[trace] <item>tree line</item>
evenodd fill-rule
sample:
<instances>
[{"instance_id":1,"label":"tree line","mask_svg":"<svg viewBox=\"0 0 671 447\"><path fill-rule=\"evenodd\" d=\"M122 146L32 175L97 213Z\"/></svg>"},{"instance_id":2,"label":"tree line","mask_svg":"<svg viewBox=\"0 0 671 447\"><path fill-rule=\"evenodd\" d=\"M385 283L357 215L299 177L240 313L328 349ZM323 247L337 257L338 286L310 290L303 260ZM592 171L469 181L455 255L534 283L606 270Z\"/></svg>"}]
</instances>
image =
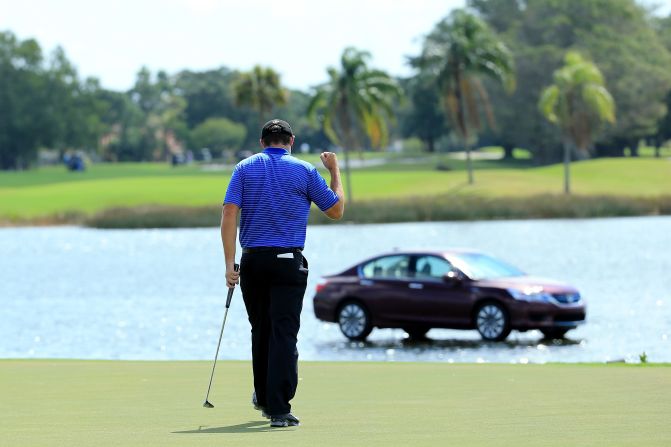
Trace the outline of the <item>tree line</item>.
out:
<instances>
[{"instance_id":1,"label":"tree line","mask_svg":"<svg viewBox=\"0 0 671 447\"><path fill-rule=\"evenodd\" d=\"M59 151L82 150L108 161L164 160L171 154L207 147L215 158L232 151L256 148L260 124L277 115L292 123L300 144L323 148L334 145L353 150L385 147L391 139L417 138L429 153L455 147L469 150L480 145L501 145L510 157L515 147L528 148L537 164L591 156L622 156L626 147L635 155L640 139L658 146L671 137L671 18L657 18L633 0L469 0L467 9L454 11L428 31L419 54L407 56L414 75L398 80L370 66L370 54L357 48L346 48L337 67L327 68L327 82L308 91L287 90L273 68L257 66L245 73L225 67L199 72L187 70L172 74L141 68L131 89L121 92L104 89L95 78L81 78L60 47L46 55L34 39L19 40L12 32L0 32L0 169L22 169L34 166L40 147Z\"/></svg>"}]
</instances>

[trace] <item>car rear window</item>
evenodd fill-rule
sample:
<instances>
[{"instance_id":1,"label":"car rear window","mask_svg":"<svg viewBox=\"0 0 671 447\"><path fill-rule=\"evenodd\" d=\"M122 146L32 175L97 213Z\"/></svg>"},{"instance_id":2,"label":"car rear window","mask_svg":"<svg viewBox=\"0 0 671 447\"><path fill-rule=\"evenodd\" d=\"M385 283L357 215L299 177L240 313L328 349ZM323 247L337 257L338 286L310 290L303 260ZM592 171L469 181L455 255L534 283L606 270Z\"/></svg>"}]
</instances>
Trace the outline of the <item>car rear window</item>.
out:
<instances>
[{"instance_id":1,"label":"car rear window","mask_svg":"<svg viewBox=\"0 0 671 447\"><path fill-rule=\"evenodd\" d=\"M396 279L407 278L409 275L409 256L405 255L393 255L375 259L363 265L362 270L363 276L367 278L381 278Z\"/></svg>"}]
</instances>

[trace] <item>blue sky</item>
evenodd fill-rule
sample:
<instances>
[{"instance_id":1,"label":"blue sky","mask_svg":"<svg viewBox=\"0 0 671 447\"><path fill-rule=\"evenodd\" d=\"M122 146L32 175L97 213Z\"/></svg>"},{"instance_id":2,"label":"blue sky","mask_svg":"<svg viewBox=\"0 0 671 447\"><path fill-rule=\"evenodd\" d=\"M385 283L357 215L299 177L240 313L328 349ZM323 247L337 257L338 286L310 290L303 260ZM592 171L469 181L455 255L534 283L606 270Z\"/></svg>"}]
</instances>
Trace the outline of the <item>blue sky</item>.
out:
<instances>
[{"instance_id":1,"label":"blue sky","mask_svg":"<svg viewBox=\"0 0 671 447\"><path fill-rule=\"evenodd\" d=\"M144 64L153 70L164 69L171 73L186 68L197 70L224 66L245 70L258 63L271 66L281 73L283 82L290 87L304 89L324 81L326 66L337 64L343 48L352 45L369 51L373 54L372 65L396 75L410 74L405 58L419 51L422 36L452 9L464 5L465 0L340 0L334 1L304 0L246 0L240 1L204 0L0 0L0 30L10 30L22 38L35 37L47 51L60 44L83 76L97 76L105 87L122 90L130 88L140 67ZM668 14L671 10L671 1L651 1L645 3L663 4L661 11Z\"/></svg>"}]
</instances>

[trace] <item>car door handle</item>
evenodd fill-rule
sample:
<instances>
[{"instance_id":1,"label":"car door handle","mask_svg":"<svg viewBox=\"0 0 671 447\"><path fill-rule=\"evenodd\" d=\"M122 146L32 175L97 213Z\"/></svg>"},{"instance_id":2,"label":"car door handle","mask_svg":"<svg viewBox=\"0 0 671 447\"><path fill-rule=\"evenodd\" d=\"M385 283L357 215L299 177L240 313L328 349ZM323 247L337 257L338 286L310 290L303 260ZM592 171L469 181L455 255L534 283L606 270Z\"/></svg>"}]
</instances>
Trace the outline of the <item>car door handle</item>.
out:
<instances>
[{"instance_id":1,"label":"car door handle","mask_svg":"<svg viewBox=\"0 0 671 447\"><path fill-rule=\"evenodd\" d=\"M423 284L419 283L409 283L408 287L412 289L423 289Z\"/></svg>"},{"instance_id":2,"label":"car door handle","mask_svg":"<svg viewBox=\"0 0 671 447\"><path fill-rule=\"evenodd\" d=\"M365 280L360 280L360 285L365 286L370 286L374 284L374 282L370 280L367 280L363 279Z\"/></svg>"}]
</instances>

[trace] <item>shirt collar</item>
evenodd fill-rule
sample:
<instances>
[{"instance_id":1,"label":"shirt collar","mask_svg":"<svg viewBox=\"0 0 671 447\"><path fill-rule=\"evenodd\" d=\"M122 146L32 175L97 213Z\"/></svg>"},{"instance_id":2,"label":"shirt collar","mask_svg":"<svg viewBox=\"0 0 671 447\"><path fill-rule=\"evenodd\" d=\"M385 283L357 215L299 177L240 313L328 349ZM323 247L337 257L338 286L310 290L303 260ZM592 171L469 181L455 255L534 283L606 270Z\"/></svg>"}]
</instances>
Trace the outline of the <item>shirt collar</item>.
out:
<instances>
[{"instance_id":1,"label":"shirt collar","mask_svg":"<svg viewBox=\"0 0 671 447\"><path fill-rule=\"evenodd\" d=\"M283 148L271 147L266 147L263 152L269 154L275 154L280 155L289 154L288 150L287 150Z\"/></svg>"}]
</instances>

